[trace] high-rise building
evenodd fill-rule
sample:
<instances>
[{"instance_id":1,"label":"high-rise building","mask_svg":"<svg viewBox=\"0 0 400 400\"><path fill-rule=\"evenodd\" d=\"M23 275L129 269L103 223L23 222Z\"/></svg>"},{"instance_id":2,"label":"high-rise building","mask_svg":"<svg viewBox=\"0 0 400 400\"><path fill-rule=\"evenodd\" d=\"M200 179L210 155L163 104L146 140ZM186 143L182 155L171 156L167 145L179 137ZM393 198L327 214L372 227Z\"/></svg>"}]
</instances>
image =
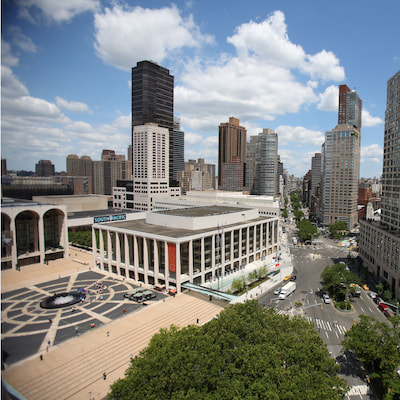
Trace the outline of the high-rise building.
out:
<instances>
[{"instance_id":1,"label":"high-rise building","mask_svg":"<svg viewBox=\"0 0 400 400\"><path fill-rule=\"evenodd\" d=\"M400 126L398 119L400 104L400 70L387 81L387 95L385 119L383 165L382 182L382 206L380 222L376 222L364 220L360 220L359 254L368 270L374 273L396 297L400 300L400 154L399 150L400 136Z\"/></svg>"},{"instance_id":2,"label":"high-rise building","mask_svg":"<svg viewBox=\"0 0 400 400\"><path fill-rule=\"evenodd\" d=\"M127 181L121 180L113 187L113 204L114 208L131 208L137 210L147 211L153 209L153 202L155 198L159 196L180 195L180 187L169 188L169 147L168 143L169 137L169 133L168 129L161 127L154 123L146 123L145 125L135 126L133 130L133 172L132 181Z\"/></svg>"},{"instance_id":3,"label":"high-rise building","mask_svg":"<svg viewBox=\"0 0 400 400\"><path fill-rule=\"evenodd\" d=\"M35 166L35 174L42 177L53 176L55 175L55 167L50 160L39 160L39 161Z\"/></svg>"},{"instance_id":4,"label":"high-rise building","mask_svg":"<svg viewBox=\"0 0 400 400\"><path fill-rule=\"evenodd\" d=\"M338 125L350 125L357 129L361 131L362 102L358 95L354 90L350 90L347 85L339 85L339 95L338 118Z\"/></svg>"},{"instance_id":5,"label":"high-rise building","mask_svg":"<svg viewBox=\"0 0 400 400\"><path fill-rule=\"evenodd\" d=\"M67 158L67 176L76 177L87 177L87 184L84 186L87 187L88 193L108 195L112 195L112 188L116 185L117 180L126 179L131 179L132 175L132 162L125 159L125 155L116 154L114 150L103 150L100 161L94 161L88 156L83 156L80 158L76 155L69 155ZM79 195L79 192L74 193Z\"/></svg>"},{"instance_id":6,"label":"high-rise building","mask_svg":"<svg viewBox=\"0 0 400 400\"><path fill-rule=\"evenodd\" d=\"M219 189L237 191L245 190L246 150L246 129L239 125L239 119L230 116L228 123L221 123L219 127L218 167L218 181Z\"/></svg>"},{"instance_id":7,"label":"high-rise building","mask_svg":"<svg viewBox=\"0 0 400 400\"><path fill-rule=\"evenodd\" d=\"M173 135L174 121L173 105L174 99L174 77L170 75L169 70L153 62L147 61L142 61L137 63L136 67L132 68L132 145L133 143L133 130L135 126L141 126L147 123L154 123L161 127L168 129L169 133L169 179L171 186L174 182L174 133Z\"/></svg>"},{"instance_id":8,"label":"high-rise building","mask_svg":"<svg viewBox=\"0 0 400 400\"><path fill-rule=\"evenodd\" d=\"M258 136L252 136L248 145L246 170L247 182L247 188L250 194L272 196L276 196L278 192L278 185L279 181L278 176L278 135L273 129L263 129L263 132L258 134Z\"/></svg>"},{"instance_id":9,"label":"high-rise building","mask_svg":"<svg viewBox=\"0 0 400 400\"><path fill-rule=\"evenodd\" d=\"M170 139L172 135L173 144L172 148L173 154L172 162L173 182L169 181L171 185L176 186L175 184L178 180L178 171L182 171L185 169L184 152L184 132L181 128L180 121L178 117L174 117L174 127L171 135L170 133Z\"/></svg>"},{"instance_id":10,"label":"high-rise building","mask_svg":"<svg viewBox=\"0 0 400 400\"><path fill-rule=\"evenodd\" d=\"M208 164L204 162L204 159L199 159L197 160L190 160L184 163L185 165L185 171L178 171L178 180L183 191L185 193L192 190L206 190L215 189L215 164Z\"/></svg>"},{"instance_id":11,"label":"high-rise building","mask_svg":"<svg viewBox=\"0 0 400 400\"><path fill-rule=\"evenodd\" d=\"M328 225L338 221L345 221L350 229L354 229L358 221L357 207L358 197L358 187L360 156L361 134L361 108L362 104L361 100L356 92L351 90L345 85L341 85L339 89L339 115L338 120L340 123L333 130L325 132L325 142L322 148L322 201L321 205L322 221L324 224Z\"/></svg>"}]
</instances>

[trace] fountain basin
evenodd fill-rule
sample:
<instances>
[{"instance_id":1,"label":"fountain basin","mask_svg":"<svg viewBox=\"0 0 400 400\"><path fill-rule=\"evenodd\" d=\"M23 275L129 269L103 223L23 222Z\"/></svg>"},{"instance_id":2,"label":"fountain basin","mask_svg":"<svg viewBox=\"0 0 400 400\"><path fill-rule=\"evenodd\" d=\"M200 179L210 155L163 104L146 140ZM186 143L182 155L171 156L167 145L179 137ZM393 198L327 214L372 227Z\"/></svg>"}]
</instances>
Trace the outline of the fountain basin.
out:
<instances>
[{"instance_id":1,"label":"fountain basin","mask_svg":"<svg viewBox=\"0 0 400 400\"><path fill-rule=\"evenodd\" d=\"M49 297L47 297L40 302L40 307L46 309L53 309L65 307L78 303L82 300L86 298L86 294L82 292L73 291L69 292L59 293Z\"/></svg>"}]
</instances>

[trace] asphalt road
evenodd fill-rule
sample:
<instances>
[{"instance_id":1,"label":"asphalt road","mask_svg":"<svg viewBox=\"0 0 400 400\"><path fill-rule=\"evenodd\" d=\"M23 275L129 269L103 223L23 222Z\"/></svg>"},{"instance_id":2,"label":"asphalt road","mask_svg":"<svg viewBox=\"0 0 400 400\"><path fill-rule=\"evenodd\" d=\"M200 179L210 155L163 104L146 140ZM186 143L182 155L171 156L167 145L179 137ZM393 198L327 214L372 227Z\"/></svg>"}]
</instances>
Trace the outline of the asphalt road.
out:
<instances>
[{"instance_id":1,"label":"asphalt road","mask_svg":"<svg viewBox=\"0 0 400 400\"><path fill-rule=\"evenodd\" d=\"M291 296L284 300L277 300L278 296L273 294L274 288L260 296L259 301L267 307L274 307L279 314L300 315L314 323L316 328L331 354L340 364L343 375L352 387L346 398L351 399L376 399L369 387L364 373L357 361L351 353L344 353L341 345L346 331L350 329L362 314L372 316L381 321L388 321L378 309L377 306L368 295L366 291L362 290L361 297L350 299L354 309L349 312L340 312L332 304L325 304L322 299L322 287L320 276L325 267L339 261L347 262L348 250L337 247L332 239L318 238L315 242L315 248L306 248L291 244L290 248L297 286L296 290ZM288 243L292 243L293 231L288 233ZM302 302L302 307L296 307L295 302Z\"/></svg>"}]
</instances>

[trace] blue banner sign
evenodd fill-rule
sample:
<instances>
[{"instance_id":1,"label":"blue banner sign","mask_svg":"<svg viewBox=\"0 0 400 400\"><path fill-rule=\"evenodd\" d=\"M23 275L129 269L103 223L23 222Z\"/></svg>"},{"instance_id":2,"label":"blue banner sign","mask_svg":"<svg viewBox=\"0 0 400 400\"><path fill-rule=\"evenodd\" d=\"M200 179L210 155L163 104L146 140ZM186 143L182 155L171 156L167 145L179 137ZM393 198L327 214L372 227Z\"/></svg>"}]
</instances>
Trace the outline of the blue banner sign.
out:
<instances>
[{"instance_id":1,"label":"blue banner sign","mask_svg":"<svg viewBox=\"0 0 400 400\"><path fill-rule=\"evenodd\" d=\"M126 220L126 214L120 214L118 215L104 216L94 217L94 223L98 223L113 222L117 221Z\"/></svg>"}]
</instances>

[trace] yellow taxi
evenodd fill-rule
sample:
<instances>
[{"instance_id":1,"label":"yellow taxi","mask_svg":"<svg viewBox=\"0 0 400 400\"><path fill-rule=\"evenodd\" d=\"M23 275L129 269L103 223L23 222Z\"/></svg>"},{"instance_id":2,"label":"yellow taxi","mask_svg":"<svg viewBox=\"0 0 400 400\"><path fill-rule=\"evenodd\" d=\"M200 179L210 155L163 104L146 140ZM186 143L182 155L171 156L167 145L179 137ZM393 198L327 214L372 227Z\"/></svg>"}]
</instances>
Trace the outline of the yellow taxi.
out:
<instances>
[{"instance_id":1,"label":"yellow taxi","mask_svg":"<svg viewBox=\"0 0 400 400\"><path fill-rule=\"evenodd\" d=\"M292 275L288 275L284 277L284 281L286 281L291 280L289 279L293 276Z\"/></svg>"},{"instance_id":2,"label":"yellow taxi","mask_svg":"<svg viewBox=\"0 0 400 400\"><path fill-rule=\"evenodd\" d=\"M365 284L363 284L361 285L364 290L367 291L369 290L369 287Z\"/></svg>"}]
</instances>

